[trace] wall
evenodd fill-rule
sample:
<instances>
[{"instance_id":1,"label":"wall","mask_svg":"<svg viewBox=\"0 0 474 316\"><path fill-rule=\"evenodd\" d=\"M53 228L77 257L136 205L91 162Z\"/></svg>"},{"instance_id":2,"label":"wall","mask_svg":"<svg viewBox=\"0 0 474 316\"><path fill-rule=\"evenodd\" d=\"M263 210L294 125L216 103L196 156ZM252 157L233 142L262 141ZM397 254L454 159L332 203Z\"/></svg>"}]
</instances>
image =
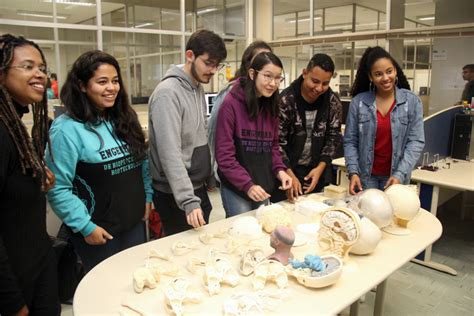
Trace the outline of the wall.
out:
<instances>
[{"instance_id":1,"label":"wall","mask_svg":"<svg viewBox=\"0 0 474 316\"><path fill-rule=\"evenodd\" d=\"M465 64L474 63L474 37L434 39L433 44L433 50L446 52L439 58L443 60L432 60L431 88L429 113L431 114L450 106L459 101L464 87L465 83L462 79L462 68ZM474 1L456 0L439 0L436 4L435 25L441 25L463 23L470 23L474 22Z\"/></svg>"}]
</instances>

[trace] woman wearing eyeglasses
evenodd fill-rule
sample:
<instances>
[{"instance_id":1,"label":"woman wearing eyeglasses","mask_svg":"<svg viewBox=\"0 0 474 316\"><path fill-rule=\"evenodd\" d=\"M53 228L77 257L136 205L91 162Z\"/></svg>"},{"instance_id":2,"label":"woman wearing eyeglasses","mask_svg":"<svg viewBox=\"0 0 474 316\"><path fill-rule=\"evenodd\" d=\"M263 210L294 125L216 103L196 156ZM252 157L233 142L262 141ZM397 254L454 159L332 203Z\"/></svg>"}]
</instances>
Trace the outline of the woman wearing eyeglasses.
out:
<instances>
[{"instance_id":1,"label":"woman wearing eyeglasses","mask_svg":"<svg viewBox=\"0 0 474 316\"><path fill-rule=\"evenodd\" d=\"M271 52L263 52L254 57L246 76L240 77L224 100L218 114L216 133L216 157L221 185L221 195L227 218L254 209L263 204L268 203L269 193L273 191L276 176L281 182L281 189L285 190L291 187L291 179L286 172L286 168L282 161L279 149L278 136L278 106L277 101L279 84L283 81L282 72L283 67L280 59Z\"/></svg>"},{"instance_id":2,"label":"woman wearing eyeglasses","mask_svg":"<svg viewBox=\"0 0 474 316\"><path fill-rule=\"evenodd\" d=\"M48 165L57 177L57 184L48 194L48 199L54 211L72 232L70 239L82 260L87 271L113 254L146 241L145 224L142 219L147 217L151 206L152 197L151 180L148 172L147 147L144 136L135 111L130 107L123 83L118 62L113 56L101 51L90 51L81 55L74 63L61 90L61 99L66 108L67 112L55 120L50 131L52 154L48 150L46 156Z\"/></svg>"},{"instance_id":3,"label":"woman wearing eyeglasses","mask_svg":"<svg viewBox=\"0 0 474 316\"><path fill-rule=\"evenodd\" d=\"M46 231L46 204L45 193L54 183L54 176L45 166L43 156L44 148L48 143L48 126L46 89L47 71L45 58L37 44L22 37L5 34L0 37L0 315L59 315L60 307L57 291L57 265L50 239ZM21 119L31 103L33 111L33 127L31 138Z\"/></svg>"}]
</instances>

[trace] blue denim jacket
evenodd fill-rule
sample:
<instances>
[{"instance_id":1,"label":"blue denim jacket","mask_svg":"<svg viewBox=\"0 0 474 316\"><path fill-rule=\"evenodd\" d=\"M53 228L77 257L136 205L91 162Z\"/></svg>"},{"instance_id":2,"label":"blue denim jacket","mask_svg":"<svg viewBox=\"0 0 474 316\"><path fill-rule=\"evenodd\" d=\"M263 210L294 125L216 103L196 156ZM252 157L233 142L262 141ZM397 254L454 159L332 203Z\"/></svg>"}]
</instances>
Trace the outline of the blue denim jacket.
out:
<instances>
[{"instance_id":1,"label":"blue denim jacket","mask_svg":"<svg viewBox=\"0 0 474 316\"><path fill-rule=\"evenodd\" d=\"M411 172L419 158L424 147L424 132L422 111L423 107L420 99L409 90L396 88L396 104L390 114L392 141L391 175L399 179L401 183L408 184L411 177ZM371 90L357 95L351 101L346 123L344 139L344 153L346 166L349 174L355 173L359 175L363 185L367 183L371 175L373 165L375 140L377 123L376 118L375 94Z\"/></svg>"}]
</instances>

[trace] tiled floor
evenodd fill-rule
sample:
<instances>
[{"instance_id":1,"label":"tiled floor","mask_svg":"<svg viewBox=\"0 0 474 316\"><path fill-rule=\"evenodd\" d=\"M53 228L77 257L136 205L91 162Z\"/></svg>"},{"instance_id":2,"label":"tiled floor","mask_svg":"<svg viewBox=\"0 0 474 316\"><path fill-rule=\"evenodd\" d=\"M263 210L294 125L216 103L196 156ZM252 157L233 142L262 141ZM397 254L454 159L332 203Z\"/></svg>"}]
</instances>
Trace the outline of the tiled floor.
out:
<instances>
[{"instance_id":1,"label":"tiled floor","mask_svg":"<svg viewBox=\"0 0 474 316\"><path fill-rule=\"evenodd\" d=\"M474 220L460 220L458 208L455 202L452 206L444 207L444 212L440 212L439 217L443 225L443 237L434 245L432 259L437 262L443 263L457 270L458 276L448 275L410 262L391 275L388 282L383 316L436 315L474 315L474 235L473 231L474 225ZM209 193L213 207L210 221L215 221L225 217L220 197L219 190ZM368 293L364 302L360 304L359 315L372 315L375 293ZM73 315L71 306L64 305L62 315L67 316ZM308 315L315 313L308 311Z\"/></svg>"}]
</instances>

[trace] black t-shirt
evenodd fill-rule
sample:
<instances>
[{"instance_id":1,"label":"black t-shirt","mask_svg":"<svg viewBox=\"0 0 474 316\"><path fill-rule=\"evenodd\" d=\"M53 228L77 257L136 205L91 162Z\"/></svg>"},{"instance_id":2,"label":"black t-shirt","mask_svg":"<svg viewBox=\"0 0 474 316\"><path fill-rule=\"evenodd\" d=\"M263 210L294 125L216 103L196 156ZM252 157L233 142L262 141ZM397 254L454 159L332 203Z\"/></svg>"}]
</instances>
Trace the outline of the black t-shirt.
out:
<instances>
[{"instance_id":1,"label":"black t-shirt","mask_svg":"<svg viewBox=\"0 0 474 316\"><path fill-rule=\"evenodd\" d=\"M37 276L38 271L50 249L51 243L46 230L46 206L45 193L41 191L40 181L29 174L25 175L22 172L19 154L13 141L4 123L0 119L0 315L6 315L17 311L25 304L22 292L23 287Z\"/></svg>"}]
</instances>

